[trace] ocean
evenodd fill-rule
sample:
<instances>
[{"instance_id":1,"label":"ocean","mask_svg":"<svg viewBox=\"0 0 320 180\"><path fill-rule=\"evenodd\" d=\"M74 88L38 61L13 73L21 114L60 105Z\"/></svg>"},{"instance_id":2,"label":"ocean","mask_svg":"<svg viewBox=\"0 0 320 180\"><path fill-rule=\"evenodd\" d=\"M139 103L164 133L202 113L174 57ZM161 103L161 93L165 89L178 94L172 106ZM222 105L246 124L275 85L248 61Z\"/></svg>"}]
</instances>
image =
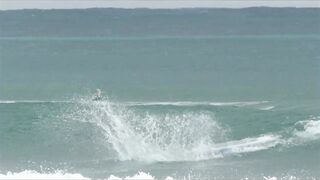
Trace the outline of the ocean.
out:
<instances>
[{"instance_id":1,"label":"ocean","mask_svg":"<svg viewBox=\"0 0 320 180\"><path fill-rule=\"evenodd\" d=\"M167 179L270 179L320 179L320 10L316 8L255 8L233 9L109 9L60 10L22 10L0 11L0 179L47 179ZM97 88L102 90L102 101L91 101Z\"/></svg>"}]
</instances>

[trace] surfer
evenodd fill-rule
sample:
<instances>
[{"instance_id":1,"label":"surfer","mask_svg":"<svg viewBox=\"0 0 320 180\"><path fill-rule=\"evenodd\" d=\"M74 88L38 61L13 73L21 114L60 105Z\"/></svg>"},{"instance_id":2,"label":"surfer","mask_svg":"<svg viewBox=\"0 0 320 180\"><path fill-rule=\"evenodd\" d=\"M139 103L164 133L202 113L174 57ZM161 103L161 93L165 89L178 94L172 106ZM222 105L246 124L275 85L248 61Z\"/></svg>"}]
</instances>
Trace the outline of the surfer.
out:
<instances>
[{"instance_id":1,"label":"surfer","mask_svg":"<svg viewBox=\"0 0 320 180\"><path fill-rule=\"evenodd\" d=\"M102 100L101 91L100 89L96 89L96 93L92 99L94 101L98 101Z\"/></svg>"}]
</instances>

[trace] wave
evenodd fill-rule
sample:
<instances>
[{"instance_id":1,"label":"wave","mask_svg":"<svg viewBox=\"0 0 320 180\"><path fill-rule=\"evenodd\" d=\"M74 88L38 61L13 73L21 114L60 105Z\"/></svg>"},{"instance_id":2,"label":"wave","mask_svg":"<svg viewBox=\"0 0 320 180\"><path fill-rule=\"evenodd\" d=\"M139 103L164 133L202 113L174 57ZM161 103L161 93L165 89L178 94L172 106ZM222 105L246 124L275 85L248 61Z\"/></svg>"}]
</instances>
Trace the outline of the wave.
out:
<instances>
[{"instance_id":1,"label":"wave","mask_svg":"<svg viewBox=\"0 0 320 180\"><path fill-rule=\"evenodd\" d=\"M14 104L18 103L16 104L23 103L32 103L30 104L34 103L36 104L39 103L72 103L72 101L61 101L55 100L51 101L39 100L0 100L0 104Z\"/></svg>"},{"instance_id":2,"label":"wave","mask_svg":"<svg viewBox=\"0 0 320 180\"><path fill-rule=\"evenodd\" d=\"M35 180L52 179L56 180L57 179L66 180L64 179L75 180L90 180L91 178L83 176L83 175L78 173L72 174L68 173L64 173L61 171L57 171L53 173L40 173L36 171L32 170L26 170L24 171L16 173L10 172L9 172L5 174L0 174L0 179L9 180L7 179L17 180L21 180L30 179ZM121 177L110 174L110 176L106 178L102 178L102 179L113 180L154 180L159 179L149 173L143 172L142 171L130 176ZM281 176L283 177L267 176L265 175L260 177L260 179L269 180L275 180L279 179L284 180L289 179L287 180L300 179L296 177L291 175ZM167 180L173 180L177 179L190 180L194 179L196 180L200 178L198 177L193 177L191 172L188 176L178 177L167 176L162 179ZM243 178L238 178L241 179L246 180L250 178L245 177ZM208 178L204 178L202 179L206 179ZM312 178L310 179L314 179L316 178Z\"/></svg>"},{"instance_id":3,"label":"wave","mask_svg":"<svg viewBox=\"0 0 320 180\"><path fill-rule=\"evenodd\" d=\"M108 180L123 180L121 179L126 180L155 180L156 178L148 173L142 172L138 172L138 173L130 177L130 176L125 177L123 178L112 175L109 176ZM166 180L172 180L173 178L169 176L166 178L164 179Z\"/></svg>"},{"instance_id":4,"label":"wave","mask_svg":"<svg viewBox=\"0 0 320 180\"><path fill-rule=\"evenodd\" d=\"M283 143L283 140L282 140L280 135L274 135L270 134L272 135L265 135L258 137L251 138L247 138L235 141L229 141L225 143L217 144L216 143L212 149L211 150L212 155L213 153L213 157L223 157L229 155L244 153L253 152L264 150L274 147L279 144Z\"/></svg>"},{"instance_id":5,"label":"wave","mask_svg":"<svg viewBox=\"0 0 320 180\"><path fill-rule=\"evenodd\" d=\"M16 103L16 101L6 100L2 100L1 99L0 104L7 104Z\"/></svg>"},{"instance_id":6,"label":"wave","mask_svg":"<svg viewBox=\"0 0 320 180\"><path fill-rule=\"evenodd\" d=\"M138 106L168 106L166 105L175 106L236 106L240 107L247 106L257 105L269 102L267 101L252 101L234 102L203 102L185 101L178 101L176 102L128 102L124 103L125 105Z\"/></svg>"},{"instance_id":7,"label":"wave","mask_svg":"<svg viewBox=\"0 0 320 180\"><path fill-rule=\"evenodd\" d=\"M229 135L233 133L229 126L221 122L209 108L177 109L171 108L159 111L158 108L145 109L137 108L128 108L128 106L141 106L166 105L191 106L210 103L208 102L191 102L187 101L181 102L128 102L124 103L112 102L107 100L101 101L93 101L89 98L79 98L68 101L22 101L31 103L52 102L76 102L62 108L62 112L58 118L64 121L79 121L82 123L89 123L101 133L104 140L103 145L107 144L111 151L117 155L116 159L122 161L130 160L145 161L162 161L166 162L177 161L193 161L204 160L246 153L255 152L266 150L282 145L296 145L320 138L320 118L315 118L298 122L294 127L288 127L278 132L271 132L250 137L245 137L241 139L229 139ZM216 103L213 105L237 105L242 106L259 104L255 108L273 109L269 106L263 108L260 104L268 101L252 101L250 102L236 102ZM289 133L285 132L287 128L291 131Z\"/></svg>"},{"instance_id":8,"label":"wave","mask_svg":"<svg viewBox=\"0 0 320 180\"><path fill-rule=\"evenodd\" d=\"M6 179L4 180L13 179L19 179L23 180L28 179L32 180L53 179L59 179L63 180L67 179L72 180L76 179L79 180L89 180L90 178L85 177L82 175L77 173L75 174L65 173L61 171L57 171L53 173L40 173L36 171L32 170L24 170L26 171L18 172L19 173L12 172L8 172L5 174L0 174L0 179Z\"/></svg>"},{"instance_id":9,"label":"wave","mask_svg":"<svg viewBox=\"0 0 320 180\"><path fill-rule=\"evenodd\" d=\"M5 174L0 174L0 179L6 180L10 179L15 180L24 180L28 179L33 180L41 180L45 179L64 180L89 180L92 178L85 177L82 175L78 173L72 174L68 173L64 173L64 172L59 170L52 173L40 173L36 171L32 170L24 170L26 171L18 172L19 173L12 172L8 172ZM138 172L138 173L132 176L127 176L122 178L114 175L111 175L107 178L105 179L112 180L143 180L155 180L155 177L151 175L148 173L142 172ZM169 176L164 179L166 180L173 180L173 178Z\"/></svg>"},{"instance_id":10,"label":"wave","mask_svg":"<svg viewBox=\"0 0 320 180\"><path fill-rule=\"evenodd\" d=\"M293 131L293 135L289 140L290 143L297 143L316 140L319 139L320 139L320 117L312 117L312 118L295 123L295 126Z\"/></svg>"},{"instance_id":11,"label":"wave","mask_svg":"<svg viewBox=\"0 0 320 180\"><path fill-rule=\"evenodd\" d=\"M240 154L244 153L255 152L268 149L273 148L279 145L283 145L289 147L300 145L302 145L311 141L320 140L320 117L315 117L305 120L299 121L297 122L290 133L290 138L284 138L280 132L273 134L267 134L256 137L251 137L238 140L229 141L212 145L208 152L210 154L207 156L214 158L221 158L227 156Z\"/></svg>"},{"instance_id":12,"label":"wave","mask_svg":"<svg viewBox=\"0 0 320 180\"><path fill-rule=\"evenodd\" d=\"M262 107L258 109L266 111L271 110L275 108L275 106L265 106L267 107Z\"/></svg>"},{"instance_id":13,"label":"wave","mask_svg":"<svg viewBox=\"0 0 320 180\"><path fill-rule=\"evenodd\" d=\"M97 103L90 101L83 101L79 104L76 104L63 115L66 120L73 120L91 123L100 128L103 132L107 142L111 144L118 155L120 160L160 161L191 161L211 158L203 156L206 151L205 147L210 147L216 142L223 140L226 129L220 126L212 112L205 111L195 112L173 112L153 114L147 112L141 113L129 109L122 105L109 103Z\"/></svg>"},{"instance_id":14,"label":"wave","mask_svg":"<svg viewBox=\"0 0 320 180\"><path fill-rule=\"evenodd\" d=\"M316 139L320 139L320 120L316 118L301 121L295 124L290 130L289 137L283 136L283 132L278 132L268 133L236 140L230 140L228 135L232 133L231 129L226 125L222 124L212 111L204 109L172 110L160 111L154 110L151 111L134 108L128 108L128 106L196 106L200 105L231 106L252 106L265 110L269 110L275 108L272 106L261 107L260 103L267 103L267 101L233 102L227 102L223 103L182 101L176 102L111 102L107 100L99 101L93 101L89 98L80 98L67 101L5 101L5 103L41 103L48 102L52 103L71 102L75 102L63 108L63 112L61 118L66 121L78 121L92 124L102 132L106 143L111 145L112 149L117 155L120 161L132 160L145 161L193 161L204 160L259 151L266 150L281 145L301 144Z\"/></svg>"},{"instance_id":15,"label":"wave","mask_svg":"<svg viewBox=\"0 0 320 180\"><path fill-rule=\"evenodd\" d=\"M320 121L304 121L305 127L302 131L294 130L291 134L291 138L284 138L281 134L281 132L269 134L262 134L255 137L250 137L238 140L228 140L226 137L230 130L227 126L222 126L212 112L208 111L171 111L156 113L152 113L145 111L137 111L127 108L123 105L106 102L94 102L83 99L71 109L64 113L64 118L68 120L74 120L93 124L102 130L107 143L110 143L118 155L119 160L158 161L194 161L225 157L226 156L234 155L265 150L281 145L292 144L294 138L297 139L297 137L311 140L311 137L320 137Z\"/></svg>"},{"instance_id":16,"label":"wave","mask_svg":"<svg viewBox=\"0 0 320 180\"><path fill-rule=\"evenodd\" d=\"M195 106L231 106L238 107L253 106L270 102L268 101L249 101L229 102L214 102L186 101L168 101L142 102L111 102L107 100L103 100L95 103L99 103L118 104L125 106L178 106L182 107ZM51 101L43 100L0 100L0 104L29 103L36 103L34 104L41 103L81 103L84 101L82 100L49 100ZM273 106L269 106L265 108L261 108L261 110L267 110L275 108ZM90 101L88 99L84 98L86 101Z\"/></svg>"}]
</instances>

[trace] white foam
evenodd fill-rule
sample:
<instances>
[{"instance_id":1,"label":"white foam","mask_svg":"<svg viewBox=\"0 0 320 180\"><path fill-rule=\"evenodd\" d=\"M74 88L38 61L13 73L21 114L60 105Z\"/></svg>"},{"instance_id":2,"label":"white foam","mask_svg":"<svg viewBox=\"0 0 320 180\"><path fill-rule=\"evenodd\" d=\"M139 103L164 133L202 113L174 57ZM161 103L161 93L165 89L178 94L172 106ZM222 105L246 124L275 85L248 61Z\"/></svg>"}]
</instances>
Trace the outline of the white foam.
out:
<instances>
[{"instance_id":1,"label":"white foam","mask_svg":"<svg viewBox=\"0 0 320 180\"><path fill-rule=\"evenodd\" d=\"M174 180L174 178L170 176L168 176L164 179L167 180Z\"/></svg>"},{"instance_id":2,"label":"white foam","mask_svg":"<svg viewBox=\"0 0 320 180\"><path fill-rule=\"evenodd\" d=\"M16 101L10 100L0 100L0 104L7 104L16 103Z\"/></svg>"},{"instance_id":3,"label":"white foam","mask_svg":"<svg viewBox=\"0 0 320 180\"><path fill-rule=\"evenodd\" d=\"M45 179L58 180L86 180L90 180L90 178L84 176L78 173L73 174L67 173L62 173L64 172L58 170L53 173L40 173L36 171L32 170L24 170L26 171L18 172L8 172L5 174L0 174L0 179L7 180L11 180L9 179L16 180L41 180ZM142 172L138 172L138 173L132 176L120 177L114 176L116 175L111 175L109 176L108 180L155 180L155 177L154 177L148 173ZM171 177L166 177L169 178Z\"/></svg>"},{"instance_id":4,"label":"white foam","mask_svg":"<svg viewBox=\"0 0 320 180\"><path fill-rule=\"evenodd\" d=\"M320 138L320 117L314 117L314 118L307 120L297 122L296 125L298 129L295 130L294 133L295 137L298 138L306 140L315 140ZM300 125L300 128L299 127Z\"/></svg>"},{"instance_id":5,"label":"white foam","mask_svg":"<svg viewBox=\"0 0 320 180\"><path fill-rule=\"evenodd\" d=\"M76 174L64 173L61 171L57 171L53 173L40 173L36 171L30 170L24 170L26 171L18 172L19 173L12 172L8 172L5 174L0 174L0 179L7 179L5 180L12 179L19 179L23 180L27 179L34 180L46 179L50 179L54 180L59 179L63 180L66 179L75 180L73 179L82 180L87 180L91 178L84 177L84 176L80 174Z\"/></svg>"},{"instance_id":6,"label":"white foam","mask_svg":"<svg viewBox=\"0 0 320 180\"><path fill-rule=\"evenodd\" d=\"M263 176L263 179L266 180L296 180L301 179L294 176L289 175L287 176L280 177L272 176ZM314 180L316 179L314 178L309 178Z\"/></svg>"},{"instance_id":7,"label":"white foam","mask_svg":"<svg viewBox=\"0 0 320 180\"><path fill-rule=\"evenodd\" d=\"M217 141L222 140L226 130L218 124L213 113L205 111L203 112L174 112L160 113L136 112L118 104L114 104L106 102L94 102L85 100L78 104L74 104L74 107L67 111L64 116L65 119L74 120L92 123L103 130L107 142L111 144L117 153L120 160L158 161L192 161L211 158L213 157L203 155L206 150L205 148L209 147Z\"/></svg>"},{"instance_id":8,"label":"white foam","mask_svg":"<svg viewBox=\"0 0 320 180\"><path fill-rule=\"evenodd\" d=\"M5 104L20 103L70 103L73 101L64 101L54 100L50 101L40 100L0 100L0 104Z\"/></svg>"},{"instance_id":9,"label":"white foam","mask_svg":"<svg viewBox=\"0 0 320 180\"><path fill-rule=\"evenodd\" d=\"M271 176L264 176L263 178L266 180L277 180L277 177Z\"/></svg>"},{"instance_id":10,"label":"white foam","mask_svg":"<svg viewBox=\"0 0 320 180\"><path fill-rule=\"evenodd\" d=\"M109 176L108 180L155 180L155 177L154 177L148 173L142 172L138 172L138 173L130 177L131 176L127 176L123 178L112 175Z\"/></svg>"},{"instance_id":11,"label":"white foam","mask_svg":"<svg viewBox=\"0 0 320 180\"><path fill-rule=\"evenodd\" d=\"M0 179L7 180L41 180L45 179L54 180L90 180L90 178L84 176L78 173L72 174L68 173L64 173L61 171L57 171L53 173L40 173L36 171L30 170L26 170L21 172L15 173L9 172L5 174L0 174ZM143 172L142 171L132 176L118 177L114 175L111 175L107 178L103 178L101 179L114 180L155 180L159 179L153 176L149 173ZM257 179L272 180L292 180L301 179L294 176L288 175L286 176L279 177L273 176L264 176ZM176 180L174 179L195 180L202 179L201 177L194 177L190 173L189 175L181 177L175 177L167 176L163 179L166 180ZM251 178L240 178L238 179L244 180L253 179ZM312 177L309 179L317 179ZM203 178L203 179L207 179L208 178ZM213 179L217 179L215 178L213 177Z\"/></svg>"},{"instance_id":12,"label":"white foam","mask_svg":"<svg viewBox=\"0 0 320 180\"><path fill-rule=\"evenodd\" d=\"M152 176L148 173L140 172L139 173L131 177L129 176L124 178L124 180L153 180L156 178Z\"/></svg>"},{"instance_id":13,"label":"white foam","mask_svg":"<svg viewBox=\"0 0 320 180\"><path fill-rule=\"evenodd\" d=\"M161 102L162 101L158 102L124 102L124 105L135 106L152 106L156 105L160 106L161 105L166 106L164 105L179 106L220 106L235 106L240 107L247 106L258 105L263 103L267 103L269 101L252 101L234 102L204 102L186 101L175 101L169 102L171 101L165 102Z\"/></svg>"},{"instance_id":14,"label":"white foam","mask_svg":"<svg viewBox=\"0 0 320 180\"><path fill-rule=\"evenodd\" d=\"M101 101L95 101L95 103L106 103L115 105L132 106L178 106L182 107L195 106L233 106L238 107L253 106L261 104L268 103L268 101L246 101L240 102L242 101L236 102L210 102L202 101L204 102L198 101L168 101L142 102L110 102L107 100L103 100ZM0 100L0 104L25 103L83 103L85 99L85 101L89 101L91 100L85 97L86 98L78 98L71 100ZM268 108L265 110L269 110Z\"/></svg>"},{"instance_id":15,"label":"white foam","mask_svg":"<svg viewBox=\"0 0 320 180\"><path fill-rule=\"evenodd\" d=\"M262 107L258 109L266 111L271 110L275 108L274 106L265 106L267 107Z\"/></svg>"},{"instance_id":16,"label":"white foam","mask_svg":"<svg viewBox=\"0 0 320 180\"><path fill-rule=\"evenodd\" d=\"M122 180L122 178L112 175L110 175L108 179L109 180Z\"/></svg>"},{"instance_id":17,"label":"white foam","mask_svg":"<svg viewBox=\"0 0 320 180\"><path fill-rule=\"evenodd\" d=\"M94 102L90 100L82 99L79 104L75 104L75 108L66 113L65 118L75 120L92 123L102 129L108 143L110 143L118 154L120 160L158 161L195 161L222 157L226 155L230 155L263 150L276 146L282 141L280 136L276 135L267 135L222 143L218 143L226 140L223 135L229 130L220 126L217 122L213 113L205 111L203 112L171 112L156 114L145 112L136 112L116 103L109 103L108 101ZM220 105L253 105L265 102L232 102L225 104L217 104ZM194 102L180 102L176 105L194 105ZM172 102L161 103L161 104L172 105ZM150 103L144 104L142 105L151 105ZM134 105L141 105L138 102ZM160 104L159 102L153 104Z\"/></svg>"},{"instance_id":18,"label":"white foam","mask_svg":"<svg viewBox=\"0 0 320 180\"><path fill-rule=\"evenodd\" d=\"M216 144L211 150L212 155L216 157L223 157L227 155L239 154L241 153L254 152L268 149L274 147L279 144L283 143L283 141L279 135L274 135L270 134L272 135L264 135L259 137L251 138L247 138L235 141L231 141L224 143Z\"/></svg>"}]
</instances>

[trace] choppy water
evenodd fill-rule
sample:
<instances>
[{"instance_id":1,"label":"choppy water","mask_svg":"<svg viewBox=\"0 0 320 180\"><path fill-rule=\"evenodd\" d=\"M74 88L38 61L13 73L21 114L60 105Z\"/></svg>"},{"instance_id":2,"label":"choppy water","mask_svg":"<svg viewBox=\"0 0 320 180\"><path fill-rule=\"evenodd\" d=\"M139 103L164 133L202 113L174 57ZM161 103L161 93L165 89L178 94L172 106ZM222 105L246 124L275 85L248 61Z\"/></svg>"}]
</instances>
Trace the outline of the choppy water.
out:
<instances>
[{"instance_id":1,"label":"choppy water","mask_svg":"<svg viewBox=\"0 0 320 180\"><path fill-rule=\"evenodd\" d=\"M285 11L264 8L241 10L179 10L175 11L147 10L124 10L105 10L75 11L18 11L0 12L0 22L5 25L0 40L1 55L0 84L0 178L53 178L57 179L76 178L107 178L111 175L121 177L132 176L141 171L160 179L171 177L177 179L320 179L320 172L320 80L320 55L319 26L315 23L320 11L316 9L290 9ZM73 27L87 27L80 23L70 24L69 17L74 20L85 13L83 21L91 24L95 29L100 26L89 20L94 17L105 17L112 19L110 31L102 31L103 36L94 36L92 30L80 30ZM130 33L125 30L115 33L112 29L123 29L128 17L132 23L145 23L147 37L137 35L137 30ZM103 89L104 100L96 102L91 100L95 88ZM52 21L65 24L67 28L37 32L37 28L56 27ZM271 26L256 34L254 30L267 19L267 24L275 25L281 22L281 27ZM194 29L183 31L179 28L187 26L180 18L194 24ZM14 28L13 21L17 24L34 24L28 28ZM164 31L150 31L157 26L154 22L161 22ZM213 16L224 18L225 22L210 20ZM215 21L228 33L214 28ZM141 172L136 178L151 178ZM277 14L281 17L275 20L273 14ZM75 36L70 36L70 32L76 32ZM10 24L5 18L11 18ZM212 22L202 28L206 22ZM176 31L171 30L174 24ZM232 17L240 17L237 21ZM147 18L144 22L140 18Z\"/></svg>"},{"instance_id":2,"label":"choppy water","mask_svg":"<svg viewBox=\"0 0 320 180\"><path fill-rule=\"evenodd\" d=\"M8 101L0 103L1 117L1 170L18 172L28 169L49 172L57 169L81 174L88 177L105 178L112 174L121 176L132 175L139 171L146 171L159 178L164 178L169 175L174 177L227 178L239 178L250 177L261 178L268 175L283 177L288 175L303 178L307 176L314 177L319 177L319 147L320 134L319 103L306 102L301 105L290 105L272 102L176 102L135 102L117 103L108 101L94 102L84 97L63 102L35 101Z\"/></svg>"}]
</instances>

